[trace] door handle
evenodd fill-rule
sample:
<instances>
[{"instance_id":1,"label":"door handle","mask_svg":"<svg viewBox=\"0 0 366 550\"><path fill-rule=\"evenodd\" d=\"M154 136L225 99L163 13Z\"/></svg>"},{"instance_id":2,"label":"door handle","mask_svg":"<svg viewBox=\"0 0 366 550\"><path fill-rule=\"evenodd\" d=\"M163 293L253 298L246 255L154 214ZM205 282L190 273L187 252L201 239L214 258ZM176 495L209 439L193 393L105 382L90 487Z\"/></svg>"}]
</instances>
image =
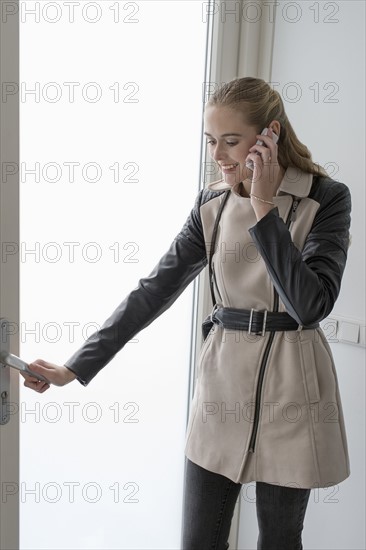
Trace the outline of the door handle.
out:
<instances>
[{"instance_id":1,"label":"door handle","mask_svg":"<svg viewBox=\"0 0 366 550\"><path fill-rule=\"evenodd\" d=\"M10 368L8 367L14 368L41 381L49 382L45 377L29 369L29 365L24 361L15 355L9 352L9 323L6 319L2 318L0 320L0 401L0 425L8 422L10 418L9 404L10 382Z\"/></svg>"},{"instance_id":2,"label":"door handle","mask_svg":"<svg viewBox=\"0 0 366 550\"><path fill-rule=\"evenodd\" d=\"M29 365L17 356L8 352L2 351L0 353L0 363L2 363L4 367L11 367L16 369L26 374L36 378L41 381L50 382L46 378L39 374L29 369Z\"/></svg>"}]
</instances>

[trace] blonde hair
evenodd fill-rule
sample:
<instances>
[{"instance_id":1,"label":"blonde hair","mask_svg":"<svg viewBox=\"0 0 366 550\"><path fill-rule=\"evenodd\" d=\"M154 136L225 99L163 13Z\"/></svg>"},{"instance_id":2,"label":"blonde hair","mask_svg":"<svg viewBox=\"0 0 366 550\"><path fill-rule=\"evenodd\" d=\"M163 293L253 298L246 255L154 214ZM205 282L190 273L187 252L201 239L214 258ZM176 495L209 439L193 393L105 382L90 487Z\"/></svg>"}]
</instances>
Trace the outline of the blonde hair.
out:
<instances>
[{"instance_id":1,"label":"blonde hair","mask_svg":"<svg viewBox=\"0 0 366 550\"><path fill-rule=\"evenodd\" d=\"M235 109L241 112L247 124L257 128L258 134L274 120L279 121L281 128L278 143L278 162L285 170L289 166L293 166L305 172L327 177L329 176L324 168L318 164L313 162L310 151L297 137L285 111L282 99L279 93L271 88L263 79L249 77L234 79L222 85L212 94L207 102L206 106L220 105Z\"/></svg>"}]
</instances>

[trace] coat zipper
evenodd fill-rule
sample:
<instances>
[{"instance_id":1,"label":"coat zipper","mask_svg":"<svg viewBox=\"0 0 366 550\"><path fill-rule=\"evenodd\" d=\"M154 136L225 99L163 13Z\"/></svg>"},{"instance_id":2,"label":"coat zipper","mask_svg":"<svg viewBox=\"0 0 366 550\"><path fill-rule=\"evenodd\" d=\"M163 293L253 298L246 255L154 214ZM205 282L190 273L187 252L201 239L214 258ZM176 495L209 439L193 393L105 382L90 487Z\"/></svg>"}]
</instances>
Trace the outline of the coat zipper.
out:
<instances>
[{"instance_id":1,"label":"coat zipper","mask_svg":"<svg viewBox=\"0 0 366 550\"><path fill-rule=\"evenodd\" d=\"M249 452L254 453L255 449L255 445L258 428L259 420L260 403L264 374L269 354L275 334L274 330L270 334L261 363L256 393L255 405L254 422L249 447ZM287 218L286 223L287 228L289 228L291 223L296 219L296 211L300 200L296 199L292 202L292 207ZM279 303L279 295L274 287L274 299L273 312L277 312Z\"/></svg>"},{"instance_id":2,"label":"coat zipper","mask_svg":"<svg viewBox=\"0 0 366 550\"><path fill-rule=\"evenodd\" d=\"M222 303L222 298L218 288L215 272L214 265L213 261L212 264L212 274L214 285L220 300L220 303Z\"/></svg>"}]
</instances>

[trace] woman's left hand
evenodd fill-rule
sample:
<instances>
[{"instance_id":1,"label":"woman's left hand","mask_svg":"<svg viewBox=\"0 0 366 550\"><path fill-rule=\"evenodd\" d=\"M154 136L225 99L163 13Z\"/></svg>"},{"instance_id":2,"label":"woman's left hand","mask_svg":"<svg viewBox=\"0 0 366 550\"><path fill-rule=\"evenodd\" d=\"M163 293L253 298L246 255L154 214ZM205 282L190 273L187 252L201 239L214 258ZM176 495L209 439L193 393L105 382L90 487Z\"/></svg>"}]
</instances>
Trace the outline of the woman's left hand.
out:
<instances>
[{"instance_id":1,"label":"woman's left hand","mask_svg":"<svg viewBox=\"0 0 366 550\"><path fill-rule=\"evenodd\" d=\"M269 128L267 136L263 135L257 135L256 138L262 140L268 146L255 144L249 150L250 152L245 160L253 160L254 167L250 193L266 201L272 202L273 198L276 194L278 186L278 179L280 172L280 167L277 159L278 149L277 145L272 138L273 133ZM252 198L251 203L259 220L263 216L274 206L265 202ZM261 154L256 154L256 151Z\"/></svg>"}]
</instances>

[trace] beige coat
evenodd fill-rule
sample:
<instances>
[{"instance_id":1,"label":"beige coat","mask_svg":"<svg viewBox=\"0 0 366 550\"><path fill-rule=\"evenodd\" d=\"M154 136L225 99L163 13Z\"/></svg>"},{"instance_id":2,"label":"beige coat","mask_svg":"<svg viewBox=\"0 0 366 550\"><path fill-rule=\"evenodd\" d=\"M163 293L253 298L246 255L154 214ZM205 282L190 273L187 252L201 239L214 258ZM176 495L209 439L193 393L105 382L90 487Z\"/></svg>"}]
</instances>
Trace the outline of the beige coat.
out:
<instances>
[{"instance_id":1,"label":"beige coat","mask_svg":"<svg viewBox=\"0 0 366 550\"><path fill-rule=\"evenodd\" d=\"M336 372L331 351L322 329L276 332L265 363L254 452L249 449L252 432L259 372L270 334L252 336L245 331L225 329L215 324L203 343L198 360L196 381L187 430L185 453L190 460L209 470L223 475L238 483L259 481L302 488L328 487L339 483L350 475L350 469L344 420ZM275 284L279 294L279 311L288 311L302 325L316 323L329 314L338 293L346 257L350 206L349 192L344 184L323 178L316 178L311 175L289 167L274 200L280 216L271 213L257 223L250 201L239 194L237 187L233 188L221 216L213 261L217 304L229 307L272 311L275 272L283 270ZM220 202L229 186L221 180L208 185L208 190L218 192L200 206L200 214L208 256L214 222ZM287 220L292 206L291 194L301 198L293 221L290 226L290 235L299 253L290 254L291 243L282 240L289 233L283 221Z\"/></svg>"},{"instance_id":2,"label":"beige coat","mask_svg":"<svg viewBox=\"0 0 366 550\"><path fill-rule=\"evenodd\" d=\"M321 329L266 333L262 336L253 336L244 331L223 329L215 324L203 343L197 367L197 376L187 431L185 452L188 458L205 468L241 483L259 481L305 488L327 487L340 482L350 475L346 436L336 373L330 348ZM275 198L276 206L257 223L249 199L242 197L234 186L230 191L218 227L216 252L213 256L217 301L224 306L261 310L285 310L302 326L314 325L329 314L338 295L348 249L351 202L348 187L329 178L314 177L289 167ZM194 206L183 227L150 274L139 281L138 286L130 292L98 331L87 339L64 365L77 374L78 381L86 386L126 343L163 313L206 266L215 218L228 186L222 181L211 184L198 193ZM296 211L292 207L292 194L301 199ZM294 221L288 216L294 211Z\"/></svg>"}]
</instances>

